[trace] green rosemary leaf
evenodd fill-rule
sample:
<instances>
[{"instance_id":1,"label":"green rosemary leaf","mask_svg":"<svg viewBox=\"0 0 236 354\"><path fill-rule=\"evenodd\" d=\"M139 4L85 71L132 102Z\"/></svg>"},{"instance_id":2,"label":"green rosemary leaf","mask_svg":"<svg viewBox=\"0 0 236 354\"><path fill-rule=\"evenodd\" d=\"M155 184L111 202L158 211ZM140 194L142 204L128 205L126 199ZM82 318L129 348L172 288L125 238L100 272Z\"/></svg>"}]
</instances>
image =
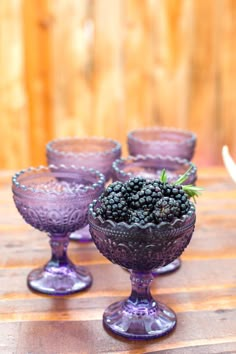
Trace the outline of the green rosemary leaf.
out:
<instances>
[{"instance_id":1,"label":"green rosemary leaf","mask_svg":"<svg viewBox=\"0 0 236 354\"><path fill-rule=\"evenodd\" d=\"M203 190L203 188L194 186L192 185L182 185L183 190L187 193L189 197L193 198L196 203L195 197L198 197L200 195Z\"/></svg>"},{"instance_id":2,"label":"green rosemary leaf","mask_svg":"<svg viewBox=\"0 0 236 354\"><path fill-rule=\"evenodd\" d=\"M166 171L164 168L161 172L160 177L160 181L163 183L167 183L168 179L167 176Z\"/></svg>"},{"instance_id":3,"label":"green rosemary leaf","mask_svg":"<svg viewBox=\"0 0 236 354\"><path fill-rule=\"evenodd\" d=\"M191 165L188 170L182 175L178 178L176 182L173 183L179 185L180 185L187 180L189 172L191 171L192 167Z\"/></svg>"}]
</instances>

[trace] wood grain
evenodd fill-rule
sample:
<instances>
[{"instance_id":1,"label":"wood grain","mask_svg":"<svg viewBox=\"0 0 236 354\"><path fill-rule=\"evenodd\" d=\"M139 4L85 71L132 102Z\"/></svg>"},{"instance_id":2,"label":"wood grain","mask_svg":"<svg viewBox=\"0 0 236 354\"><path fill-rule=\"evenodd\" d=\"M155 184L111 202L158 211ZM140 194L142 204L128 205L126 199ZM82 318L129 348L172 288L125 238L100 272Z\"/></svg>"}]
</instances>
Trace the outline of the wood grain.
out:
<instances>
[{"instance_id":1,"label":"wood grain","mask_svg":"<svg viewBox=\"0 0 236 354\"><path fill-rule=\"evenodd\" d=\"M29 137L27 146L27 150L30 154L30 162L37 164L43 164L46 162L45 155L45 142L49 140L52 134L53 103L52 80L52 74L51 45L50 34L53 22L53 18L49 12L47 0L36 1L24 0L22 3L22 11L24 27L24 40L25 82L27 90L27 94L29 111L29 120L28 124ZM10 168L17 168L13 165L8 165ZM21 135L19 133L19 139L22 139Z\"/></svg>"},{"instance_id":2,"label":"wood grain","mask_svg":"<svg viewBox=\"0 0 236 354\"><path fill-rule=\"evenodd\" d=\"M102 353L126 353L137 354L142 353L195 354L236 353L236 291L235 282L236 256L235 233L236 187L222 168L199 169L198 185L205 187L205 191L197 203L197 220L196 229L190 244L182 256L182 265L179 271L172 274L155 278L152 284L152 294L162 302L170 306L177 314L178 322L176 330L168 336L160 339L148 341L128 341L107 332L102 326L102 315L105 308L112 303L126 297L130 291L130 284L128 272L109 262L97 251L93 243L84 244L70 243L69 255L74 262L88 267L93 275L93 285L89 290L76 295L61 298L42 296L30 292L26 284L26 277L31 270L46 263L50 256L47 236L27 225L18 213L14 205L10 188L10 180L11 172L0 172L0 238L1 246L0 269L0 307L0 353L32 353L36 354L69 353L95 354Z\"/></svg>"},{"instance_id":3,"label":"wood grain","mask_svg":"<svg viewBox=\"0 0 236 354\"><path fill-rule=\"evenodd\" d=\"M0 137L2 146L0 150L0 169L10 165L13 169L16 166L26 166L30 160L30 153L28 148L30 131L29 128L29 121L30 117L28 108L27 95L24 79L24 46L23 23L21 12L23 2L20 0L14 1L2 0L0 3Z\"/></svg>"},{"instance_id":4,"label":"wood grain","mask_svg":"<svg viewBox=\"0 0 236 354\"><path fill-rule=\"evenodd\" d=\"M48 141L63 136L105 136L121 141L123 149L123 156L127 155L126 139L129 131L136 128L156 125L171 126L194 131L199 136L194 160L199 166L222 165L221 150L223 144L228 144L232 154L236 159L236 139L235 92L236 72L235 68L236 2L231 0L80 0L0 0L0 137L2 145L0 153L0 168L17 169L45 163L45 146Z\"/></svg>"}]
</instances>

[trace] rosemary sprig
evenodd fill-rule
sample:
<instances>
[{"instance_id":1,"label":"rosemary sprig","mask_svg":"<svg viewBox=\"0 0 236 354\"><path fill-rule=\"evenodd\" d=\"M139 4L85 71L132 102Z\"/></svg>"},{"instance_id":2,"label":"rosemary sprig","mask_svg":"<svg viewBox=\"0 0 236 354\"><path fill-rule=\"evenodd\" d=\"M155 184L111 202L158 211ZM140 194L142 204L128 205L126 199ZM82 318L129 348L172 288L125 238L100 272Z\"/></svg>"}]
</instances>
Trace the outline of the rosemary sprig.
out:
<instances>
[{"instance_id":1,"label":"rosemary sprig","mask_svg":"<svg viewBox=\"0 0 236 354\"><path fill-rule=\"evenodd\" d=\"M164 168L161 172L160 177L161 178L159 178L162 183L167 183L168 182L168 178L166 172L166 171Z\"/></svg>"},{"instance_id":2,"label":"rosemary sprig","mask_svg":"<svg viewBox=\"0 0 236 354\"><path fill-rule=\"evenodd\" d=\"M199 197L201 193L203 190L203 188L198 187L191 185L182 185L182 187L183 189L190 198L194 198L193 199L196 204L196 197Z\"/></svg>"},{"instance_id":3,"label":"rosemary sprig","mask_svg":"<svg viewBox=\"0 0 236 354\"><path fill-rule=\"evenodd\" d=\"M193 199L196 204L196 197L200 197L199 196L203 190L203 188L195 186L190 184L186 185L183 185L183 183L187 180L190 170L191 172L192 167L192 165L183 175L179 176L179 178L174 182L172 183L175 185L181 185L186 194L190 197L188 198L193 198ZM160 180L162 183L167 183L168 181L168 177L165 169L164 169L161 171Z\"/></svg>"},{"instance_id":4,"label":"rosemary sprig","mask_svg":"<svg viewBox=\"0 0 236 354\"><path fill-rule=\"evenodd\" d=\"M179 176L179 178L173 183L177 185L182 185L184 181L185 182L187 180L190 170L191 172L192 166L189 167L189 168L183 175Z\"/></svg>"}]
</instances>

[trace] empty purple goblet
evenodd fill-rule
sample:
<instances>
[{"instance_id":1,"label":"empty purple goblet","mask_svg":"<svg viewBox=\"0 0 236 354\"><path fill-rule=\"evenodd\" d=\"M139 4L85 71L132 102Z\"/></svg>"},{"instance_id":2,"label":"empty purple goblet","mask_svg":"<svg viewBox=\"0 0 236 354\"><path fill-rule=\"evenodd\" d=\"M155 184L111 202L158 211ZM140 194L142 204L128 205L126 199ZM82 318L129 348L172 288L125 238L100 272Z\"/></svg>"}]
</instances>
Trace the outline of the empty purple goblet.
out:
<instances>
[{"instance_id":1,"label":"empty purple goblet","mask_svg":"<svg viewBox=\"0 0 236 354\"><path fill-rule=\"evenodd\" d=\"M191 132L178 129L163 127L152 127L148 128L144 128L131 131L128 135L128 146L129 154L134 156L139 155L158 155L156 154L164 155L168 155L173 157L177 157L189 160L193 157L196 144L196 138L195 134Z\"/></svg>"},{"instance_id":2,"label":"empty purple goblet","mask_svg":"<svg viewBox=\"0 0 236 354\"><path fill-rule=\"evenodd\" d=\"M66 138L57 139L48 143L46 147L46 151L48 164L57 164L74 165L78 167L83 166L87 168L94 168L104 174L106 181L110 179L112 172L112 163L121 156L121 145L117 141L110 139L99 137L87 137L83 138L75 137L68 137ZM83 241L81 242L91 241L91 235L87 224L85 227L70 234L70 238L77 241Z\"/></svg>"},{"instance_id":3,"label":"empty purple goblet","mask_svg":"<svg viewBox=\"0 0 236 354\"><path fill-rule=\"evenodd\" d=\"M176 157L156 155L157 156L145 155L147 156L138 155L136 156L130 156L125 159L120 159L116 160L113 164L113 181L119 180L117 181L125 182L131 178L136 176L140 176L150 180L159 179L162 170L165 169L167 173L168 177L168 182L172 183L176 181L180 176L187 172L188 177L183 184L195 184L197 177L197 169L195 165L189 161ZM169 273L174 271L178 269L181 265L181 261L178 257L170 263L163 267L158 268L153 270L153 276Z\"/></svg>"},{"instance_id":4,"label":"empty purple goblet","mask_svg":"<svg viewBox=\"0 0 236 354\"><path fill-rule=\"evenodd\" d=\"M104 326L117 334L130 339L149 339L162 336L173 330L176 324L176 316L174 312L164 304L160 303L153 298L150 292L150 285L153 278L152 271L155 268L164 266L168 264L178 257L189 243L193 233L195 224L195 209L192 203L189 212L180 219L177 219L171 223L167 222L163 222L158 225L151 223L142 226L136 223L129 225L124 222L116 223L109 220L104 220L99 216L97 217L95 211L100 205L99 201L94 201L90 206L88 216L91 234L96 246L101 253L112 262L128 269L131 273L131 279L132 289L131 294L128 299L114 303L107 308L103 315L103 320Z\"/></svg>"},{"instance_id":5,"label":"empty purple goblet","mask_svg":"<svg viewBox=\"0 0 236 354\"><path fill-rule=\"evenodd\" d=\"M27 283L31 290L51 295L65 295L74 293L85 289L91 285L92 281L92 277L86 268L74 265L67 256L67 248L69 241L69 233L87 224L87 214L88 206L94 198L97 198L104 189L104 176L100 173L92 169L78 168L73 167L69 169L65 166L51 166L45 167L31 168L18 172L13 176L12 183L13 199L18 210L26 222L35 228L41 231L47 232L50 238L50 243L52 254L50 261L43 267L32 271L28 276Z\"/></svg>"}]
</instances>

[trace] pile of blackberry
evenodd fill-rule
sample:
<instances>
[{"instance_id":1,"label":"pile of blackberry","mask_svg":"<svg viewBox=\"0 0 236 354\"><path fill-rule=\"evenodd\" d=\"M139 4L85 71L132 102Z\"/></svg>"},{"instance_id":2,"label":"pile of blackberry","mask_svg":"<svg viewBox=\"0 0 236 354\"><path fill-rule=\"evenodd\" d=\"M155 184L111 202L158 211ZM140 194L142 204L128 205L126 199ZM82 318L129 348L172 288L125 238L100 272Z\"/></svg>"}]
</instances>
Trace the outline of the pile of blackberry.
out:
<instances>
[{"instance_id":1,"label":"pile of blackberry","mask_svg":"<svg viewBox=\"0 0 236 354\"><path fill-rule=\"evenodd\" d=\"M99 199L100 201L100 207L96 209L96 216L100 215L105 220L111 220L117 222L123 221L129 224L136 223L143 225L151 222L152 223L158 224L164 221L167 222L171 222L176 218L180 218L190 210L190 203L188 194L184 190L182 185L172 184L158 180L149 181L141 177L135 177L124 183L119 181L111 183Z\"/></svg>"}]
</instances>

